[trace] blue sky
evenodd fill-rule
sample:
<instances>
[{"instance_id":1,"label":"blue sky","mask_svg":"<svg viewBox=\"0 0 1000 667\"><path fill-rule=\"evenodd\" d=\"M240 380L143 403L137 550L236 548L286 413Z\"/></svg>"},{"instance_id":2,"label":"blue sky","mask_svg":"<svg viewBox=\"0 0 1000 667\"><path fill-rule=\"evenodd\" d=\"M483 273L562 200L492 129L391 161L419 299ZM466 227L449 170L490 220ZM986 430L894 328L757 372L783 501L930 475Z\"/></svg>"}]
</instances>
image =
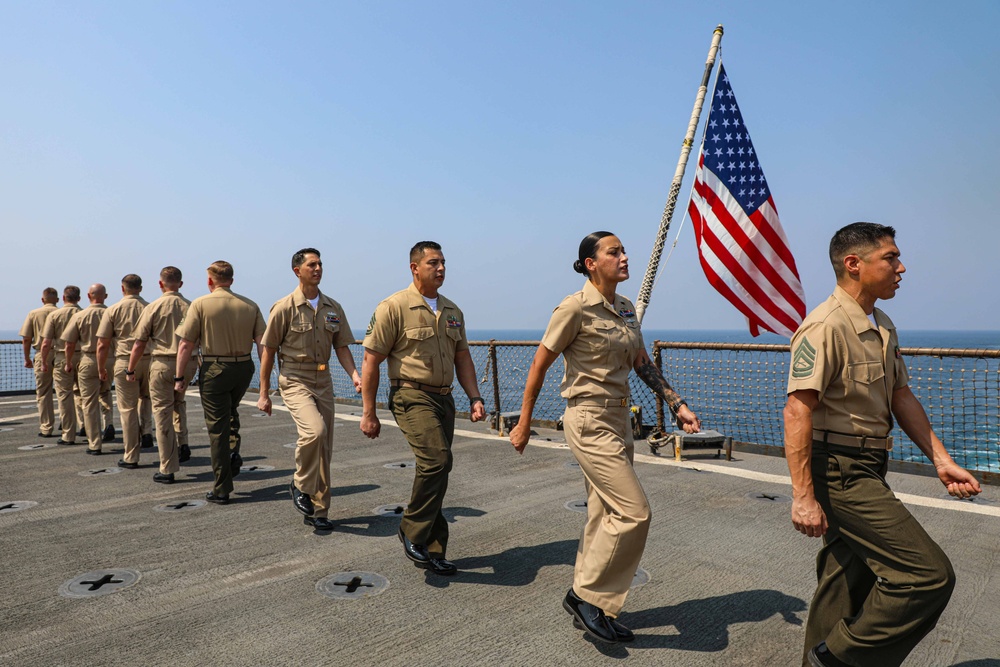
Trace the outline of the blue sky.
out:
<instances>
[{"instance_id":1,"label":"blue sky","mask_svg":"<svg viewBox=\"0 0 1000 667\"><path fill-rule=\"evenodd\" d=\"M80 3L0 2L0 212L5 250L0 268L0 330L17 328L46 285L106 283L114 294L124 273L140 273L152 300L159 268L170 263L184 270L189 298L205 293L204 266L225 258L236 266L235 289L267 307L294 287L289 256L303 245L322 249L327 270L323 288L344 305L353 328L362 330L378 300L408 284L407 251L416 240L437 239L444 247L450 272L443 292L464 308L470 329L543 328L557 301L583 284L570 268L580 239L597 228L618 232L631 256L632 278L620 291L635 299L648 259L715 24L725 24L722 55L796 258L810 309L828 296L834 282L825 252L832 231L858 219L895 225L908 272L896 299L885 307L901 329L1000 329L997 289L1000 280L997 170L1000 43L985 32L1000 16L997 2L512 2ZM643 326L655 329L743 329L744 318L710 287L701 272L689 222L684 223L675 253L663 269ZM680 225L694 171L693 154L670 239Z\"/></svg>"}]
</instances>

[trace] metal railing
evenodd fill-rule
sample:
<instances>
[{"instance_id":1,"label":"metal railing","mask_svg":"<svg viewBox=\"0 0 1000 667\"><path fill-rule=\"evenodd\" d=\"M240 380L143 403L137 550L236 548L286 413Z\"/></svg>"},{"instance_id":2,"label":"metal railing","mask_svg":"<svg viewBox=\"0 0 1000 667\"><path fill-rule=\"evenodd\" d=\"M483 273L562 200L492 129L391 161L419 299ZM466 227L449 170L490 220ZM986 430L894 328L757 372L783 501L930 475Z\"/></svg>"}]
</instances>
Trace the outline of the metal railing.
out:
<instances>
[{"instance_id":1,"label":"metal railing","mask_svg":"<svg viewBox=\"0 0 1000 667\"><path fill-rule=\"evenodd\" d=\"M704 427L714 429L734 438L738 445L782 447L782 415L790 356L788 345L665 342L656 341L651 345L653 360L702 421ZM959 464L979 472L1000 473L1000 349L900 348L909 370L911 387L924 406L934 428ZM480 381L480 391L497 427L500 413L519 411L527 372L539 342L493 340L469 342ZM34 389L34 372L23 367L21 341L0 341L0 393L31 393ZM559 391L564 367L560 356L548 372L534 411L537 426L558 426L566 405ZM632 401L637 407L646 431L654 428L666 432L673 430L673 418L656 397L633 373L630 377ZM899 462L929 463L916 446L896 428L892 459ZM339 402L360 405L360 399L343 369L334 361L330 368ZM388 383L383 363L377 399L384 406L388 397ZM468 412L469 404L464 391L454 392L458 412ZM358 340L350 349L360 369L363 350ZM255 376L251 389L260 387ZM276 371L271 385L277 387Z\"/></svg>"}]
</instances>

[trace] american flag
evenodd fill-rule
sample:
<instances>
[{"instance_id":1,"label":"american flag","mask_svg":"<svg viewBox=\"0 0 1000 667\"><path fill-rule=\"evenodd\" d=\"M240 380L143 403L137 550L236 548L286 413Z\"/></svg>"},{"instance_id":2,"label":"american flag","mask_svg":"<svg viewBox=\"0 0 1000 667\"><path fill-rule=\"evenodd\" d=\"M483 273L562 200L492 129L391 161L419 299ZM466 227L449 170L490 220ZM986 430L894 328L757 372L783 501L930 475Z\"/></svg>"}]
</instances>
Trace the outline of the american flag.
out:
<instances>
[{"instance_id":1,"label":"american flag","mask_svg":"<svg viewBox=\"0 0 1000 667\"><path fill-rule=\"evenodd\" d=\"M747 317L751 335L758 336L761 329L791 337L805 316L805 299L799 276L767 184L724 67L720 64L710 111L705 128L692 196L688 209L694 228L701 265L710 284Z\"/></svg>"}]
</instances>

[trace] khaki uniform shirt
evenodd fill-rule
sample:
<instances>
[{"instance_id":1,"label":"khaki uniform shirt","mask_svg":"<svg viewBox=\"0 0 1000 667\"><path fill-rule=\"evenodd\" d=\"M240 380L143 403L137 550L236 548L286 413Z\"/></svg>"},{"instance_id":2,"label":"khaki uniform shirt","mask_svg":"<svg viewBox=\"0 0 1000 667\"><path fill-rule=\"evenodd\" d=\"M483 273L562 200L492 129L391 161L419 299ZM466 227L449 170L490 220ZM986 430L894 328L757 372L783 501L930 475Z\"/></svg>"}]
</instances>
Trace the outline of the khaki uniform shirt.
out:
<instances>
[{"instance_id":1,"label":"khaki uniform shirt","mask_svg":"<svg viewBox=\"0 0 1000 667\"><path fill-rule=\"evenodd\" d=\"M97 331L98 338L114 339L115 357L128 359L135 339L134 330L144 308L149 304L138 295L125 295L122 300L106 309ZM144 356L149 354L148 348Z\"/></svg>"},{"instance_id":2,"label":"khaki uniform shirt","mask_svg":"<svg viewBox=\"0 0 1000 667\"><path fill-rule=\"evenodd\" d=\"M65 342L62 338L64 332L73 316L82 310L78 304L67 304L51 313L47 319L43 331L43 338L53 339L53 347L57 354L63 354L65 350Z\"/></svg>"},{"instance_id":3,"label":"khaki uniform shirt","mask_svg":"<svg viewBox=\"0 0 1000 667\"><path fill-rule=\"evenodd\" d=\"M64 331L62 337L64 341L77 343L77 351L84 353L96 353L97 345L97 332L102 318L108 308L103 304L92 304L87 308L82 310L73 317Z\"/></svg>"},{"instance_id":4,"label":"khaki uniform shirt","mask_svg":"<svg viewBox=\"0 0 1000 667\"><path fill-rule=\"evenodd\" d=\"M873 312L879 328L874 328L858 302L838 285L831 297L811 312L793 336L791 343L792 359L787 390L789 394L798 390L809 389L818 391L820 401L813 413L813 428L845 434L884 437L892 430L891 401L893 391L908 385L908 374L899 350L897 335L891 320L877 307Z\"/></svg>"},{"instance_id":5,"label":"khaki uniform shirt","mask_svg":"<svg viewBox=\"0 0 1000 667\"><path fill-rule=\"evenodd\" d=\"M247 298L232 292L229 287L217 287L212 293L197 298L191 303L185 316L177 330L178 336L192 343L201 345L203 356L232 357L250 355L255 339L263 335L265 324L260 310L256 303Z\"/></svg>"},{"instance_id":6,"label":"khaki uniform shirt","mask_svg":"<svg viewBox=\"0 0 1000 667\"><path fill-rule=\"evenodd\" d=\"M365 348L387 356L387 371L390 380L405 380L438 387L451 386L454 380L455 360L456 352L469 349L463 313L455 304L441 294L437 298L438 314L433 312L412 282L409 287L388 297L378 305L370 323L363 342Z\"/></svg>"},{"instance_id":7,"label":"khaki uniform shirt","mask_svg":"<svg viewBox=\"0 0 1000 667\"><path fill-rule=\"evenodd\" d=\"M617 399L628 397L628 377L634 363L644 346L642 335L633 305L626 297L616 294L614 304L609 303L588 279L582 290L566 297L554 311L541 342L551 352L564 355L565 373L560 392L565 399L582 398Z\"/></svg>"},{"instance_id":8,"label":"khaki uniform shirt","mask_svg":"<svg viewBox=\"0 0 1000 667\"><path fill-rule=\"evenodd\" d=\"M154 357L173 357L177 356L178 340L176 330L186 314L191 302L185 298L178 292L166 292L145 308L144 308L133 332L134 340L147 341L146 352Z\"/></svg>"},{"instance_id":9,"label":"khaki uniform shirt","mask_svg":"<svg viewBox=\"0 0 1000 667\"><path fill-rule=\"evenodd\" d=\"M23 338L27 338L31 339L31 344L36 352L40 351L41 346L44 339L43 332L46 321L49 315L57 310L54 304L47 304L29 312L19 334Z\"/></svg>"},{"instance_id":10,"label":"khaki uniform shirt","mask_svg":"<svg viewBox=\"0 0 1000 667\"><path fill-rule=\"evenodd\" d=\"M290 362L323 364L329 361L332 349L348 346L355 341L341 304L320 292L317 310L313 309L302 293L301 288L296 288L294 292L274 304L271 309L262 344L270 348L279 349L279 362Z\"/></svg>"}]
</instances>

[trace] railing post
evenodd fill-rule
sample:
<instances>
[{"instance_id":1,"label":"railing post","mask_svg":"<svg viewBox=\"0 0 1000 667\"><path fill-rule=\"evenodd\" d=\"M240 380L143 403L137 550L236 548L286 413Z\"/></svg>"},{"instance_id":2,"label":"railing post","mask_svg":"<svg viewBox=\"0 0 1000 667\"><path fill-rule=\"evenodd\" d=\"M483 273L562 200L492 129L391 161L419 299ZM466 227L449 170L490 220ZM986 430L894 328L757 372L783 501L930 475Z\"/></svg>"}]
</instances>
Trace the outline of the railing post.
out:
<instances>
[{"instance_id":1,"label":"railing post","mask_svg":"<svg viewBox=\"0 0 1000 667\"><path fill-rule=\"evenodd\" d=\"M489 343L489 363L492 369L494 409L494 426L498 433L502 434L500 391L495 339L491 339Z\"/></svg>"},{"instance_id":2,"label":"railing post","mask_svg":"<svg viewBox=\"0 0 1000 667\"><path fill-rule=\"evenodd\" d=\"M666 434L665 423L664 406L662 398L658 394L655 395L657 428L660 433ZM663 368L661 349L659 345L659 341L653 341L653 359L662 376Z\"/></svg>"}]
</instances>

